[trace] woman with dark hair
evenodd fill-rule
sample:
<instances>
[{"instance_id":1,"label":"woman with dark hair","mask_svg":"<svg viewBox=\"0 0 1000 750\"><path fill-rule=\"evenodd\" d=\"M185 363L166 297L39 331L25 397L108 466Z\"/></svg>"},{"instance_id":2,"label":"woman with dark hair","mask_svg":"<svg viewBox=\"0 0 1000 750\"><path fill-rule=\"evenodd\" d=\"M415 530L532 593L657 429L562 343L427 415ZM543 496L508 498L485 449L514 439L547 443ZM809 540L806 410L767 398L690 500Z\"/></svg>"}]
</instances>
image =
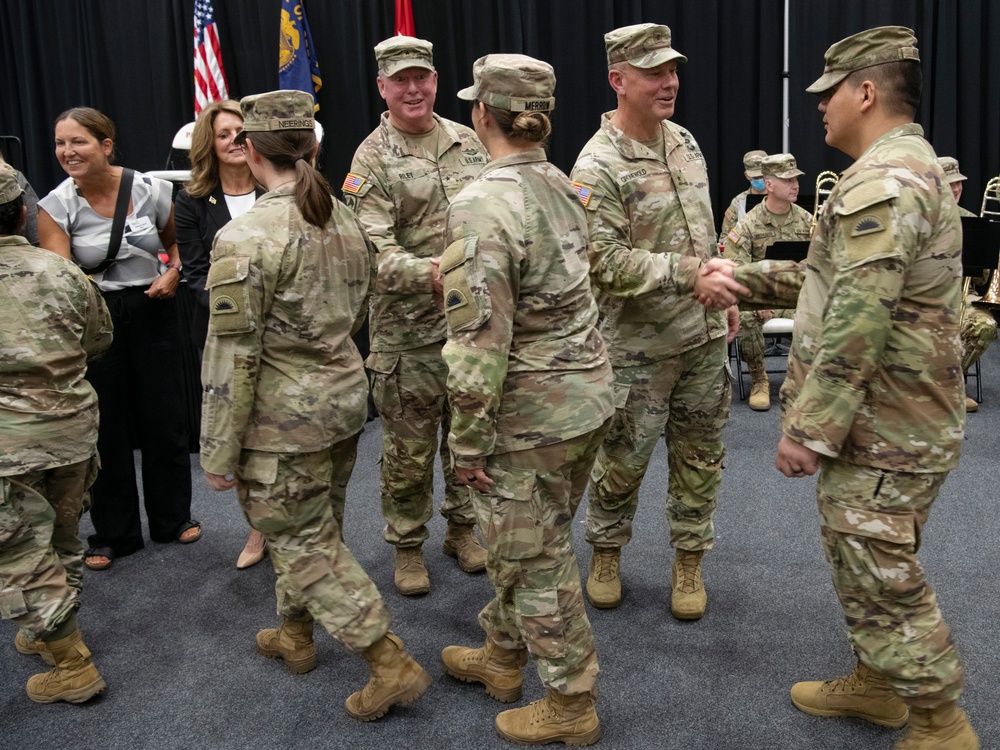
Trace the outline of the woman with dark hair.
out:
<instances>
[{"instance_id":1,"label":"woman with dark hair","mask_svg":"<svg viewBox=\"0 0 1000 750\"><path fill-rule=\"evenodd\" d=\"M357 218L332 196L328 183L311 164L317 151L311 95L296 91L279 91L243 98L244 128L238 139L246 144L247 162L257 181L269 190L247 213L229 223L215 238L207 284L211 296L209 328L204 358L201 463L210 486L217 491L234 488L249 524L265 536L278 577L276 590L282 625L257 633L257 650L264 656L282 659L293 674L315 668L314 619L349 649L364 656L372 676L366 687L347 698L346 707L352 717L368 722L385 714L392 705L412 702L424 692L432 680L389 631L390 616L378 591L340 538L346 489L355 462L358 438L366 419L368 386L361 357L350 336L363 321L373 276L370 261L373 250Z\"/></svg>"},{"instance_id":2,"label":"woman with dark hair","mask_svg":"<svg viewBox=\"0 0 1000 750\"><path fill-rule=\"evenodd\" d=\"M247 164L243 146L233 141L244 125L238 102L224 99L207 105L199 115L194 127L190 152L191 178L175 200L175 221L179 254L183 266L182 273L197 302L193 316L191 336L199 352L203 352L207 333L209 296L205 286L209 270L212 243L218 231L232 219L244 214L265 191L258 188ZM236 567L243 570L263 559L266 545L262 534L251 529L249 538L237 561Z\"/></svg>"},{"instance_id":3,"label":"woman with dark hair","mask_svg":"<svg viewBox=\"0 0 1000 750\"><path fill-rule=\"evenodd\" d=\"M84 562L92 570L106 570L116 557L128 555L143 547L132 438L134 432L142 455L143 497L152 541L191 543L201 538L201 526L190 517L191 493L190 459L179 372L177 313L174 298L180 274L169 183L113 165L115 128L109 117L94 109L80 106L63 112L55 121L55 156L70 177L39 202L39 236L41 246L77 263L97 283L112 314L115 338L109 352L89 366L87 377L98 393L100 418L98 446L102 467L93 488L91 519L95 527ZM159 253L167 253L168 264L160 261Z\"/></svg>"},{"instance_id":4,"label":"woman with dark hair","mask_svg":"<svg viewBox=\"0 0 1000 750\"><path fill-rule=\"evenodd\" d=\"M478 616L487 638L483 648L450 646L441 653L446 672L459 679L483 684L488 694L504 703L520 699L522 692L521 669L530 654L547 693L540 701L498 714L495 727L506 740L523 744L592 744L602 735L595 706L598 662L572 542L572 523L614 409L611 365L597 325L598 310L591 291L587 251L588 233L584 208L568 178L548 161L543 147L552 129L547 113L554 108L555 76L551 65L525 56L500 54L480 58L473 67L474 85L458 93L460 98L473 101L472 122L492 160L448 207L446 250L440 260L448 338L442 353L449 369L448 396L453 409L449 440L457 480L469 487L489 552L487 571L496 594Z\"/></svg>"}]
</instances>

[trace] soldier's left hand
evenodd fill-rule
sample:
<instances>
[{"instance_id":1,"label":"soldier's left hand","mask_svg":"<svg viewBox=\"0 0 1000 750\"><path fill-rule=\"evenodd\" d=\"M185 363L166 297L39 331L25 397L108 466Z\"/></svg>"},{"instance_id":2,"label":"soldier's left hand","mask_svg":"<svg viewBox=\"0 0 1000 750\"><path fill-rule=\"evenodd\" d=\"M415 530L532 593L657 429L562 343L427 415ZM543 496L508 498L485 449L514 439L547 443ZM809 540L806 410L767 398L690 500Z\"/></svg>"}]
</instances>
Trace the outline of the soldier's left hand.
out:
<instances>
[{"instance_id":1,"label":"soldier's left hand","mask_svg":"<svg viewBox=\"0 0 1000 750\"><path fill-rule=\"evenodd\" d=\"M786 435L779 440L775 461L776 468L787 477L798 478L814 475L819 468L819 454L808 447L794 441Z\"/></svg>"},{"instance_id":2,"label":"soldier's left hand","mask_svg":"<svg viewBox=\"0 0 1000 750\"><path fill-rule=\"evenodd\" d=\"M482 492L487 492L490 486L494 483L485 472L483 469L471 469L456 467L455 470L456 479L460 483Z\"/></svg>"},{"instance_id":3,"label":"soldier's left hand","mask_svg":"<svg viewBox=\"0 0 1000 750\"><path fill-rule=\"evenodd\" d=\"M739 332L739 311L737 306L731 306L726 309L728 330L727 335L727 343L731 343L737 336Z\"/></svg>"},{"instance_id":4,"label":"soldier's left hand","mask_svg":"<svg viewBox=\"0 0 1000 750\"><path fill-rule=\"evenodd\" d=\"M206 471L204 472L208 485L215 491L223 491L231 489L237 485L236 477L230 478L224 475L220 475Z\"/></svg>"}]
</instances>

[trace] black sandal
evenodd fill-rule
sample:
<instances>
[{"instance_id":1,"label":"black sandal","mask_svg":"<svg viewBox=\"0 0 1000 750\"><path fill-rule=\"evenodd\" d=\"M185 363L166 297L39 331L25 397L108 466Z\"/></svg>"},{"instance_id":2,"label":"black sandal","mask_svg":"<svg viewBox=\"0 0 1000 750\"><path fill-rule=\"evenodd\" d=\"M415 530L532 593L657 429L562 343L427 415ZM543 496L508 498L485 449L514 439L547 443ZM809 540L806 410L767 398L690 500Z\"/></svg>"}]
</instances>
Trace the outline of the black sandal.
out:
<instances>
[{"instance_id":1,"label":"black sandal","mask_svg":"<svg viewBox=\"0 0 1000 750\"><path fill-rule=\"evenodd\" d=\"M185 522L180 529L176 538L176 541L181 544L188 544L196 542L202 537L201 524L192 519ZM187 539L182 538L186 532L190 531L192 529L197 529L197 534L192 535Z\"/></svg>"},{"instance_id":2,"label":"black sandal","mask_svg":"<svg viewBox=\"0 0 1000 750\"><path fill-rule=\"evenodd\" d=\"M89 569L95 571L101 571L109 569L113 564L115 557L115 553L113 548L107 547L88 548L84 553L84 565ZM106 558L107 562L89 562L93 558Z\"/></svg>"}]
</instances>

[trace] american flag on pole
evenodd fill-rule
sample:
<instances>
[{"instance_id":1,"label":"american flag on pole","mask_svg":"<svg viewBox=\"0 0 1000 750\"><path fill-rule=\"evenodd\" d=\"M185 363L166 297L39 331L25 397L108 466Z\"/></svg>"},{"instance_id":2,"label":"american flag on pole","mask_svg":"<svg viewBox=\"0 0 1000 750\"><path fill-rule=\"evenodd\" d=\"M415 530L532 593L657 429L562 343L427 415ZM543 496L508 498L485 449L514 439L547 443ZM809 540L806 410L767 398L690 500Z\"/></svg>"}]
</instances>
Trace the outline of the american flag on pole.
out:
<instances>
[{"instance_id":1,"label":"american flag on pole","mask_svg":"<svg viewBox=\"0 0 1000 750\"><path fill-rule=\"evenodd\" d=\"M194 49L195 117L208 103L228 98L228 89L223 66L217 28L214 18L214 11L210 0L195 0L194 11Z\"/></svg>"}]
</instances>

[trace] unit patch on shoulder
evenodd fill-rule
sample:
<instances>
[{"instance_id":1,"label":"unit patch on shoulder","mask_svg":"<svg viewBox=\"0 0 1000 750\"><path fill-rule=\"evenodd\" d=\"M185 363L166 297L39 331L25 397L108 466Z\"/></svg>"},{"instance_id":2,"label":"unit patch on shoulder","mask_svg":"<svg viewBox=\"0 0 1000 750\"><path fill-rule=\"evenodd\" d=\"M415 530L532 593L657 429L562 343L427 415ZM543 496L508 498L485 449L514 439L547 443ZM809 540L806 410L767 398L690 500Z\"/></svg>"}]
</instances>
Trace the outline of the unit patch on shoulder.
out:
<instances>
[{"instance_id":1,"label":"unit patch on shoulder","mask_svg":"<svg viewBox=\"0 0 1000 750\"><path fill-rule=\"evenodd\" d=\"M592 187L578 182L573 182L573 187L577 194L583 206L586 207L591 199L593 192Z\"/></svg>"},{"instance_id":2,"label":"unit patch on shoulder","mask_svg":"<svg viewBox=\"0 0 1000 750\"><path fill-rule=\"evenodd\" d=\"M225 295L221 295L216 297L212 307L212 314L230 314L239 312L239 306L234 298Z\"/></svg>"},{"instance_id":3,"label":"unit patch on shoulder","mask_svg":"<svg viewBox=\"0 0 1000 750\"><path fill-rule=\"evenodd\" d=\"M879 232L884 231L886 227L879 216L872 214L865 214L859 218L855 224L851 233L851 237L856 237Z\"/></svg>"},{"instance_id":4,"label":"unit patch on shoulder","mask_svg":"<svg viewBox=\"0 0 1000 750\"><path fill-rule=\"evenodd\" d=\"M342 192L356 194L366 182L366 179L360 175L353 173L348 173L344 181L342 188Z\"/></svg>"},{"instance_id":5,"label":"unit patch on shoulder","mask_svg":"<svg viewBox=\"0 0 1000 750\"><path fill-rule=\"evenodd\" d=\"M468 301L463 293L455 288L449 291L446 300L446 310L455 310L468 304Z\"/></svg>"}]
</instances>

